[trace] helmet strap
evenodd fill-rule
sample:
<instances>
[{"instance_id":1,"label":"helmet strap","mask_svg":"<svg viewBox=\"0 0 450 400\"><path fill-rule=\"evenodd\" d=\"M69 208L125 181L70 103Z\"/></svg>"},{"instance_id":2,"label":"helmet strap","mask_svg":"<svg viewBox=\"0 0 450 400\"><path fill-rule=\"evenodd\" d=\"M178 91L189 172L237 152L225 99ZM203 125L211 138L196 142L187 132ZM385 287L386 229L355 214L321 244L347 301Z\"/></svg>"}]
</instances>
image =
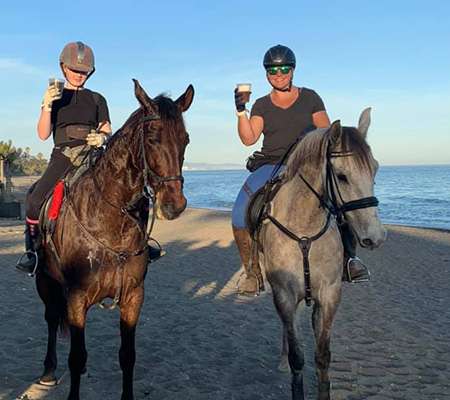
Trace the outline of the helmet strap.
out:
<instances>
[{"instance_id":1,"label":"helmet strap","mask_svg":"<svg viewBox=\"0 0 450 400\"><path fill-rule=\"evenodd\" d=\"M293 79L291 77L291 79L288 86L282 89L280 89L276 88L272 83L271 85L275 91L284 92L288 92L290 91L292 87L292 83Z\"/></svg>"}]
</instances>

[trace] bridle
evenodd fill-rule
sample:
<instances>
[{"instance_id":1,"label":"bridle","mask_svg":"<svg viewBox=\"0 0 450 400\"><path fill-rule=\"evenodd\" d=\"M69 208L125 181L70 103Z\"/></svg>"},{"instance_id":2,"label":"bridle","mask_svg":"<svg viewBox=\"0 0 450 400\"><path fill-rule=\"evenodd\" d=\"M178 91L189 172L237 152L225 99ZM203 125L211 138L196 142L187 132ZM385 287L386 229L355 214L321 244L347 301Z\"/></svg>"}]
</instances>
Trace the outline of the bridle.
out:
<instances>
[{"instance_id":1,"label":"bridle","mask_svg":"<svg viewBox=\"0 0 450 400\"><path fill-rule=\"evenodd\" d=\"M151 200L154 206L156 200L155 193L159 187L168 182L175 181L180 181L183 186L184 181L184 177L181 175L167 176L167 177L159 175L149 167L147 160L145 149L145 139L144 126L145 122L150 121L160 120L161 118L159 114L155 113L150 114L142 117L141 122L140 140L141 146L140 151L142 155L142 160L143 166L142 171L144 183L143 188L143 196ZM152 182L153 186L149 184Z\"/></svg>"},{"instance_id":2,"label":"bridle","mask_svg":"<svg viewBox=\"0 0 450 400\"><path fill-rule=\"evenodd\" d=\"M262 219L268 219L279 229L290 238L298 243L303 255L303 266L305 282L305 301L308 306L311 304L312 296L310 278L309 252L312 242L323 236L330 226L331 216L335 216L338 225L348 224L346 213L355 210L378 206L379 202L377 198L373 196L358 199L345 202L340 191L337 177L332 164L331 159L339 157L349 157L354 155L354 152L345 151L335 152L330 150L330 143L328 143L326 154L326 166L324 190L324 194L320 195L304 177L301 173L298 174L300 178L318 199L321 207L327 210L327 214L326 221L321 230L314 235L310 236L299 236L290 230L267 212L262 215ZM268 185L281 184L281 178L270 181Z\"/></svg>"}]
</instances>

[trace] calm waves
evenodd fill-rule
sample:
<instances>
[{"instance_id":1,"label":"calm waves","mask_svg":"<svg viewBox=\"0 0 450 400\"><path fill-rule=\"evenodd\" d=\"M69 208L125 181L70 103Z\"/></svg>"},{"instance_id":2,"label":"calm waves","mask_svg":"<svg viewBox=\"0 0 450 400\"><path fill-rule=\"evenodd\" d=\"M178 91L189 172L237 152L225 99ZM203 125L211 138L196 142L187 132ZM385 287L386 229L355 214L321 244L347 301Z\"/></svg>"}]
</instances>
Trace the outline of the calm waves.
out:
<instances>
[{"instance_id":1,"label":"calm waves","mask_svg":"<svg viewBox=\"0 0 450 400\"><path fill-rule=\"evenodd\" d=\"M387 166L381 167L377 175L375 188L376 194L380 201L379 209L381 218L384 223L437 228L450 229L450 165L442 165L440 166ZM246 170L222 170L218 171L185 171L185 193L190 207L207 208L223 210L231 210L236 196L248 174Z\"/></svg>"}]
</instances>

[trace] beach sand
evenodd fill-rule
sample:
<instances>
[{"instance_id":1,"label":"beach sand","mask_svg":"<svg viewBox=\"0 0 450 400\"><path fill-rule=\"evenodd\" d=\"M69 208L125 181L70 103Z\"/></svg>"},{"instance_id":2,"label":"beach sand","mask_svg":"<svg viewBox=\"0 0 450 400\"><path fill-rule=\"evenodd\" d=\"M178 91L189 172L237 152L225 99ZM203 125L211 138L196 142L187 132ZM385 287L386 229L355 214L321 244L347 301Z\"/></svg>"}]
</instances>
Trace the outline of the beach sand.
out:
<instances>
[{"instance_id":1,"label":"beach sand","mask_svg":"<svg viewBox=\"0 0 450 400\"><path fill-rule=\"evenodd\" d=\"M154 235L166 248L168 254L150 267L146 280L146 298L137 332L137 359L135 371L135 399L182 400L235 400L290 399L290 375L277 370L281 340L281 326L272 303L270 289L258 297L247 298L236 295L236 284L241 271L237 250L232 240L229 212L189 209L176 221L157 221ZM332 339L331 371L333 400L369 399L374 400L401 399L440 400L449 399L450 384L450 232L395 226L388 226L388 240L382 248L372 252L361 250L360 254L370 267L373 280L367 284L344 284L342 302L335 321ZM1 334L0 347L0 399L67 399L69 379L67 364L68 338L61 338L58 345L60 385L50 389L33 384L41 372L46 346L46 326L43 316L44 308L36 292L33 279L15 270L14 265L23 248L23 221L0 219L0 305ZM120 399L122 377L117 357L120 343L118 312L93 308L89 311L87 327L88 373L82 377L81 399ZM311 311L302 306L299 313L299 323L306 356L305 377L309 400L315 398L313 342L309 320Z\"/></svg>"}]
</instances>

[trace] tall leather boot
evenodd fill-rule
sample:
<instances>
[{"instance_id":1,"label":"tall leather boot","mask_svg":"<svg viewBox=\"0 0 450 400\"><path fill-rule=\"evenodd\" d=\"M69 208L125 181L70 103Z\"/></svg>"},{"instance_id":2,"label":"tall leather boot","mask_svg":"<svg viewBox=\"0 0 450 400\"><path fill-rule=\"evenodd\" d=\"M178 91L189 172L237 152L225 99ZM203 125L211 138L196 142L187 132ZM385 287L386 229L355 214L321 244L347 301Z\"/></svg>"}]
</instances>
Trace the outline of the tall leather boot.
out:
<instances>
[{"instance_id":1,"label":"tall leather boot","mask_svg":"<svg viewBox=\"0 0 450 400\"><path fill-rule=\"evenodd\" d=\"M360 258L356 256L356 251L357 241L352 231L348 225L344 223L344 224L339 226L344 248L344 260L342 280L353 283L368 282L370 279L370 273L368 269L364 264Z\"/></svg>"},{"instance_id":2,"label":"tall leather boot","mask_svg":"<svg viewBox=\"0 0 450 400\"><path fill-rule=\"evenodd\" d=\"M251 295L259 295L260 292L265 290L263 277L261 271L256 247L256 243L252 243L253 241L250 235L246 229L233 227L233 232L236 244L238 248L245 273L239 280L238 285L238 291L240 294Z\"/></svg>"},{"instance_id":3,"label":"tall leather boot","mask_svg":"<svg viewBox=\"0 0 450 400\"><path fill-rule=\"evenodd\" d=\"M21 256L16 265L16 268L21 271L27 273L33 277L36 271L38 262L39 234L39 229L38 224L31 223L27 222L25 229L25 253Z\"/></svg>"}]
</instances>

